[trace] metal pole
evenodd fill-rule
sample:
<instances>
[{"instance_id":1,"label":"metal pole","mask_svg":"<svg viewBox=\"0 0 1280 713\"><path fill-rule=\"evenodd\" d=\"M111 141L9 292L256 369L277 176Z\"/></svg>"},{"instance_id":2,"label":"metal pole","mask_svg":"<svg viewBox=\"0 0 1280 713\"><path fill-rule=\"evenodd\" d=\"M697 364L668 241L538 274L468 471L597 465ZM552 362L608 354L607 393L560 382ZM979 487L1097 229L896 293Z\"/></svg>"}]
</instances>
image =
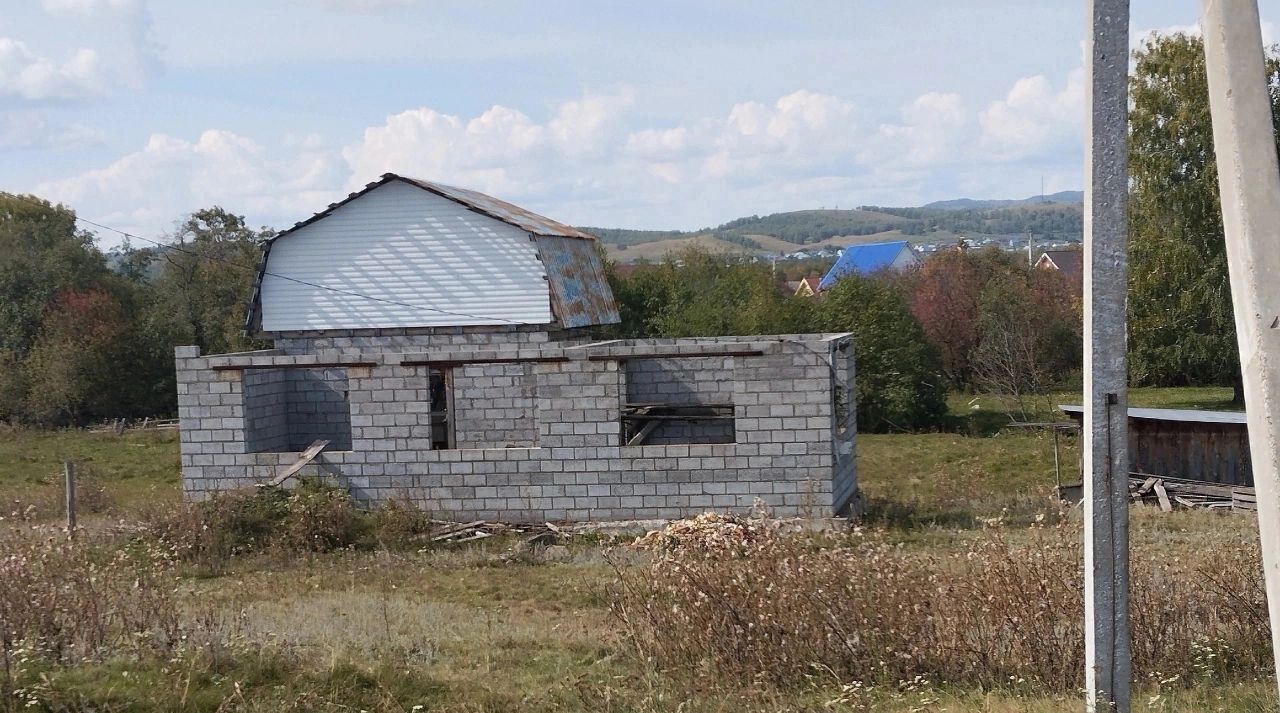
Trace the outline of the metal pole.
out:
<instances>
[{"instance_id":1,"label":"metal pole","mask_svg":"<svg viewBox=\"0 0 1280 713\"><path fill-rule=\"evenodd\" d=\"M1089 81L1085 90L1089 112L1086 136L1084 250L1085 389L1087 401L1082 434L1084 480L1086 709L1128 713L1130 706L1131 651L1128 598L1128 496L1126 326L1127 260L1127 148L1129 0L1087 0L1090 22L1086 56Z\"/></svg>"},{"instance_id":2,"label":"metal pole","mask_svg":"<svg viewBox=\"0 0 1280 713\"><path fill-rule=\"evenodd\" d=\"M74 537L76 526L75 481L75 464L67 460L64 464L64 487L66 520L68 532L70 537Z\"/></svg>"},{"instance_id":3,"label":"metal pole","mask_svg":"<svg viewBox=\"0 0 1280 713\"><path fill-rule=\"evenodd\" d=\"M1280 662L1280 473L1280 331L1280 213L1280 179L1257 4L1254 0L1202 0L1202 19L1211 112L1232 295L1246 402L1249 439L1257 499L1257 510L1274 654Z\"/></svg>"}]
</instances>

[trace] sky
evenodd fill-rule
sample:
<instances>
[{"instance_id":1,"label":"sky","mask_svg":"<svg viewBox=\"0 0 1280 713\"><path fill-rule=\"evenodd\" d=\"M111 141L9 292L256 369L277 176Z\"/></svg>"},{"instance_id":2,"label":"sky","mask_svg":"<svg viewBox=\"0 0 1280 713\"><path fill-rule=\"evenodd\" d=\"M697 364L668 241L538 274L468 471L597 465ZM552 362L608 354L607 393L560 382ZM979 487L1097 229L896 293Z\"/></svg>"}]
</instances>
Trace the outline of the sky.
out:
<instances>
[{"instance_id":1,"label":"sky","mask_svg":"<svg viewBox=\"0 0 1280 713\"><path fill-rule=\"evenodd\" d=\"M571 225L695 230L746 215L823 207L911 205L948 198L1016 198L1082 187L1085 3L1075 0L763 0L541 0L534 2L471 0L0 0L0 191L34 194L65 203L89 219L146 237L163 238L190 211L217 204L246 217L252 226L288 227L389 171L481 190ZM1196 29L1197 0L1132 0L1132 34ZM1280 0L1260 2L1268 42ZM104 248L119 244L120 237L99 232Z\"/></svg>"}]
</instances>

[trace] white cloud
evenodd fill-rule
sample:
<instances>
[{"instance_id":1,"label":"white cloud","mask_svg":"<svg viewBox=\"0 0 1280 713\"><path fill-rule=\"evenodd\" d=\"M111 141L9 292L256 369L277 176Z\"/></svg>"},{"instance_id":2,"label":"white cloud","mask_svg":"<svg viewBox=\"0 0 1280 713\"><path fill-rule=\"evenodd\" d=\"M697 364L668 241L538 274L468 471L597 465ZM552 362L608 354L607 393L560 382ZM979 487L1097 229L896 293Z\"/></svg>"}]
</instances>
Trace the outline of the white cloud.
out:
<instances>
[{"instance_id":1,"label":"white cloud","mask_svg":"<svg viewBox=\"0 0 1280 713\"><path fill-rule=\"evenodd\" d=\"M1017 80L1004 99L992 102L979 118L982 129L981 150L998 160L1016 160L1044 152L1066 141L1079 141L1084 114L1085 76L1082 67L1070 72L1065 86L1057 90L1043 74Z\"/></svg>"},{"instance_id":2,"label":"white cloud","mask_svg":"<svg viewBox=\"0 0 1280 713\"><path fill-rule=\"evenodd\" d=\"M317 7L336 12L348 12L366 14L376 13L408 7L420 4L421 0L293 0L294 4L306 7Z\"/></svg>"},{"instance_id":3,"label":"white cloud","mask_svg":"<svg viewBox=\"0 0 1280 713\"><path fill-rule=\"evenodd\" d=\"M971 112L957 93L925 93L904 106L893 121L864 127L857 107L846 98L802 89L769 101L742 101L715 112L648 127L633 114L637 101L630 90L580 96L549 108L543 120L501 104L469 117L422 107L392 114L340 148L316 136L299 136L268 146L226 130L208 130L191 140L155 133L144 147L104 167L35 188L37 193L75 205L87 216L154 234L187 212L216 203L249 216L252 222L284 227L321 209L331 200L389 171L474 188L573 224L659 228L707 226L741 215L819 206L905 203L937 197L936 185L970 187L993 197L1034 192L1041 174L1059 175L1051 158L1079 131L1082 76L1077 72L1060 88L1043 77L1024 78L982 112Z\"/></svg>"},{"instance_id":4,"label":"white cloud","mask_svg":"<svg viewBox=\"0 0 1280 713\"><path fill-rule=\"evenodd\" d=\"M0 149L28 149L32 148L62 150L101 144L106 136L99 130L81 124L57 125L51 124L43 111L20 111L0 112Z\"/></svg>"},{"instance_id":5,"label":"white cloud","mask_svg":"<svg viewBox=\"0 0 1280 713\"><path fill-rule=\"evenodd\" d=\"M60 17L91 17L104 15L136 13L141 11L145 4L142 0L42 0L41 5L49 14Z\"/></svg>"},{"instance_id":6,"label":"white cloud","mask_svg":"<svg viewBox=\"0 0 1280 713\"><path fill-rule=\"evenodd\" d=\"M250 217L292 215L303 216L323 207L337 196L336 188L343 175L333 150L310 137L286 142L286 158L277 158L253 140L222 130L207 130L193 142L163 134L153 134L141 150L125 156L103 168L65 179L41 184L35 188L36 194L72 205L88 217L145 236L152 236L193 210L217 204ZM103 235L108 242L116 242L113 236Z\"/></svg>"},{"instance_id":7,"label":"white cloud","mask_svg":"<svg viewBox=\"0 0 1280 713\"><path fill-rule=\"evenodd\" d=\"M136 88L157 71L161 63L159 58L160 50L152 35L151 17L145 0L41 0L44 11L68 27L67 32L75 34L80 27L91 30L97 46L91 49L79 49L78 53L92 52L98 60L98 93L120 86Z\"/></svg>"},{"instance_id":8,"label":"white cloud","mask_svg":"<svg viewBox=\"0 0 1280 713\"><path fill-rule=\"evenodd\" d=\"M876 136L862 147L859 158L866 163L891 163L898 167L938 166L962 159L972 146L969 140L972 119L958 94L930 92L922 95L901 110L901 123L883 124L878 128Z\"/></svg>"},{"instance_id":9,"label":"white cloud","mask_svg":"<svg viewBox=\"0 0 1280 713\"><path fill-rule=\"evenodd\" d=\"M40 56L31 51L24 42L7 37L0 37L0 95L8 95L29 100L38 100L76 98L100 94L104 84L102 63L97 52L87 48L78 49L61 62Z\"/></svg>"}]
</instances>

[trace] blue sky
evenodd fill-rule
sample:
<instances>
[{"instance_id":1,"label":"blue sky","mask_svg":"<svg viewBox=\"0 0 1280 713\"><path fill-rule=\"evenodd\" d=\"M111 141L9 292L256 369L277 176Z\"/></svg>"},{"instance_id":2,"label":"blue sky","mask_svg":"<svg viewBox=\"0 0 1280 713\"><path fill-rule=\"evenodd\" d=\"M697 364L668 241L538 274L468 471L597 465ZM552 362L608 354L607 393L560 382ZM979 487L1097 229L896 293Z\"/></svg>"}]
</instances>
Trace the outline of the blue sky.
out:
<instances>
[{"instance_id":1,"label":"blue sky","mask_svg":"<svg viewBox=\"0 0 1280 713\"><path fill-rule=\"evenodd\" d=\"M252 224L286 227L389 170L483 190L575 225L693 229L750 214L824 206L907 205L954 197L1019 197L1081 186L1084 2L899 0L824 2L619 1L279 0L6 0L0 19L0 191L31 192L68 203L89 218L148 236L163 235L183 214L215 203L247 216ZM1195 0L1134 0L1133 33L1194 27L1199 6ZM1263 1L1264 22L1280 9L1280 0Z\"/></svg>"}]
</instances>

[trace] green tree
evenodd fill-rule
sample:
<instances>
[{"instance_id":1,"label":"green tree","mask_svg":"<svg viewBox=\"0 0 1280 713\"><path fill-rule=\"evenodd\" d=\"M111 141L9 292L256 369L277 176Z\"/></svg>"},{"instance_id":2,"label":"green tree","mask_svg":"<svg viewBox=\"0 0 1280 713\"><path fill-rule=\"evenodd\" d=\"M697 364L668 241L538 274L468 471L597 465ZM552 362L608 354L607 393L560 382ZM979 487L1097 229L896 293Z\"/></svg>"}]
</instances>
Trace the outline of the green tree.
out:
<instances>
[{"instance_id":1,"label":"green tree","mask_svg":"<svg viewBox=\"0 0 1280 713\"><path fill-rule=\"evenodd\" d=\"M946 382L937 353L927 342L919 324L913 317L903 294L895 285L872 277L849 275L836 282L815 305L815 327L824 331L853 333L855 351L858 425L859 431L917 430L938 428L946 414Z\"/></svg>"},{"instance_id":2,"label":"green tree","mask_svg":"<svg viewBox=\"0 0 1280 713\"><path fill-rule=\"evenodd\" d=\"M198 344L204 353L226 353L261 346L243 335L244 321L260 255L259 242L274 233L268 228L257 230L248 228L243 217L216 206L191 213L179 226L174 235L173 247L154 248L147 251L158 272L151 286L152 299L148 317L148 329L171 344Z\"/></svg>"},{"instance_id":3,"label":"green tree","mask_svg":"<svg viewBox=\"0 0 1280 713\"><path fill-rule=\"evenodd\" d=\"M612 272L611 284L623 321L623 333L630 337L660 337L768 334L800 332L809 317L806 305L783 294L766 265L695 249L669 256L660 264L639 269L626 279L620 279Z\"/></svg>"},{"instance_id":4,"label":"green tree","mask_svg":"<svg viewBox=\"0 0 1280 713\"><path fill-rule=\"evenodd\" d=\"M975 326L977 341L971 355L974 382L983 392L1008 397L1008 415L1027 421L1054 408L1048 397L1051 388L1062 385L1067 376L1077 373L1082 362L1082 323L1066 279L1057 271L1037 270L1022 266L993 276L981 289Z\"/></svg>"},{"instance_id":5,"label":"green tree","mask_svg":"<svg viewBox=\"0 0 1280 713\"><path fill-rule=\"evenodd\" d=\"M8 353L20 359L24 357L34 342L49 302L62 290L84 288L100 283L110 274L104 256L94 247L92 234L77 229L74 211L60 205L56 206L34 196L0 193L0 354Z\"/></svg>"},{"instance_id":6,"label":"green tree","mask_svg":"<svg viewBox=\"0 0 1280 713\"><path fill-rule=\"evenodd\" d=\"M1243 398L1220 208L1218 178L1214 153L1202 40L1180 33L1149 37L1135 54L1136 66L1131 80L1130 149L1130 370L1135 383L1149 385L1233 384L1238 402ZM1280 115L1280 62L1272 49L1266 63L1273 117Z\"/></svg>"},{"instance_id":7,"label":"green tree","mask_svg":"<svg viewBox=\"0 0 1280 713\"><path fill-rule=\"evenodd\" d=\"M130 384L137 375L121 378L121 367L127 365L131 341L131 325L119 301L103 288L85 290L65 290L54 297L45 313L37 339L23 363L27 387L24 401L25 413L29 420L46 425L80 424L92 418L127 415L133 405L128 397Z\"/></svg>"}]
</instances>

